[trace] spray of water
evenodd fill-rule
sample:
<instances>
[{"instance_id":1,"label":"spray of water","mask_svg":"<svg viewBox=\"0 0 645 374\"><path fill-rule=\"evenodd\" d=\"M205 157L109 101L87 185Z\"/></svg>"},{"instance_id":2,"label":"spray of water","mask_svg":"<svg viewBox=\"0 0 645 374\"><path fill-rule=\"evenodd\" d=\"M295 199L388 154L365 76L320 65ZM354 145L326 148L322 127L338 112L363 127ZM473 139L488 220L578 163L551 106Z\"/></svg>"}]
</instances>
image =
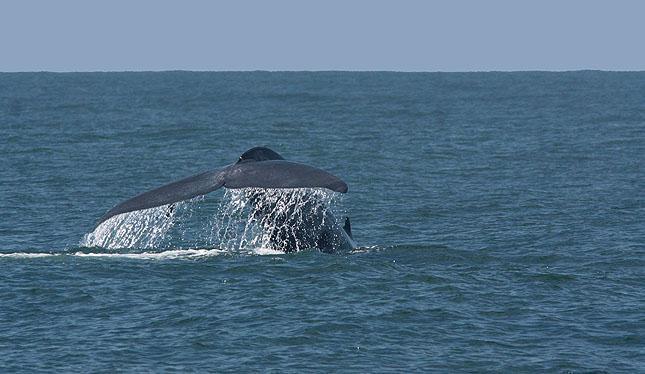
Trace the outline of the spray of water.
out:
<instances>
[{"instance_id":1,"label":"spray of water","mask_svg":"<svg viewBox=\"0 0 645 374\"><path fill-rule=\"evenodd\" d=\"M111 218L100 225L92 232L85 235L80 244L86 247L99 247L109 249L134 248L143 249L157 249L165 247L177 247L178 242L188 242L189 247L204 246L236 251L272 251L277 249L295 251L314 247L321 231L326 227L337 224L334 213L342 213L340 206L340 195L321 189L275 189L245 188L243 189L227 189L215 211L206 212L206 216L200 213L202 197L183 202L145 210L128 213ZM186 224L194 214L197 220L196 224Z\"/></svg>"},{"instance_id":2,"label":"spray of water","mask_svg":"<svg viewBox=\"0 0 645 374\"><path fill-rule=\"evenodd\" d=\"M238 250L247 250L260 248L296 251L314 247L321 231L328 225L337 224L331 210L338 209L338 195L322 189L272 189L247 188L238 190L227 190L219 207L218 212L212 225L213 238L222 248Z\"/></svg>"}]
</instances>

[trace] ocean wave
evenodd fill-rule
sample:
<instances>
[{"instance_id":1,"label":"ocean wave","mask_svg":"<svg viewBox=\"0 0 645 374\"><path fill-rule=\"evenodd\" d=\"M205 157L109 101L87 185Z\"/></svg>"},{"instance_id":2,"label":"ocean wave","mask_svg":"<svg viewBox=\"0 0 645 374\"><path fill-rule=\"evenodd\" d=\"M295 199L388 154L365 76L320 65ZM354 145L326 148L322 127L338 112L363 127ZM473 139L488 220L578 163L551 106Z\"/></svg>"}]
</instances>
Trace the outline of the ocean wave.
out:
<instances>
[{"instance_id":1,"label":"ocean wave","mask_svg":"<svg viewBox=\"0 0 645 374\"><path fill-rule=\"evenodd\" d=\"M94 252L87 252L89 253L79 251L69 255L80 257L89 257L112 258L140 259L145 260L158 260L169 259L192 258L210 257L219 255L226 252L225 250L217 249L183 249L179 250L170 250L159 252L126 253Z\"/></svg>"},{"instance_id":2,"label":"ocean wave","mask_svg":"<svg viewBox=\"0 0 645 374\"><path fill-rule=\"evenodd\" d=\"M46 253L40 253L20 252L16 252L12 253L0 253L0 258L38 258L56 256L57 256L62 254Z\"/></svg>"},{"instance_id":3,"label":"ocean wave","mask_svg":"<svg viewBox=\"0 0 645 374\"><path fill-rule=\"evenodd\" d=\"M64 252L57 253L47 252L22 252L0 253L0 258L26 259L47 258L59 256L63 256L85 258L105 258L124 259L157 260L186 259L205 258L228 254L239 255L250 255L267 256L284 255L285 252L268 248L259 247L242 251L234 251L225 249L213 248L173 249L161 251L129 252L99 251L68 250Z\"/></svg>"},{"instance_id":4,"label":"ocean wave","mask_svg":"<svg viewBox=\"0 0 645 374\"><path fill-rule=\"evenodd\" d=\"M200 248L172 249L156 251L132 252L134 251L121 252L100 248L86 248L80 247L58 252L22 252L0 253L0 258L27 259L48 258L60 256L87 258L103 258L126 259L152 260L192 259L201 258L205 258L223 255L262 256L268 256L285 255L286 253L282 251L266 247L260 247L241 250L237 250L214 248ZM360 247L345 253L348 254L357 254L371 252L377 252L391 247L368 246L366 247ZM307 249L299 252L309 252ZM314 248L310 251L316 251Z\"/></svg>"}]
</instances>

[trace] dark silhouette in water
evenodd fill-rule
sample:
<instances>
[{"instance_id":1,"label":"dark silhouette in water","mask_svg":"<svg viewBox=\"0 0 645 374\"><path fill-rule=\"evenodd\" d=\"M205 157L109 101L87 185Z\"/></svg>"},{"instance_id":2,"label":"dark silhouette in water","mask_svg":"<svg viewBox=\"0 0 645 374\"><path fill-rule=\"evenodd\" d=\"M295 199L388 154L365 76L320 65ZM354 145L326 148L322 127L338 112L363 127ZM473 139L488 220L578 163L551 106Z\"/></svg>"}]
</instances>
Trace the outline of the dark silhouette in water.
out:
<instances>
[{"instance_id":1,"label":"dark silhouette in water","mask_svg":"<svg viewBox=\"0 0 645 374\"><path fill-rule=\"evenodd\" d=\"M332 191L344 193L348 190L347 184L337 177L323 170L304 164L288 161L271 149L263 147L255 147L243 153L234 164L183 179L144 193L123 202L108 211L99 221L97 226L112 217L121 214L171 204L166 215L170 216L174 208L174 203L209 193L222 187L234 189L251 187L256 188L246 196L254 207L252 214L254 219L260 222L275 249L290 252L305 248L317 248L328 253L355 247L351 234L349 219L345 219L345 224L342 228L330 211L321 205L309 201L298 207L288 201L272 201L269 205L265 201L265 194L262 189L324 188ZM276 202L288 206L286 210L274 210ZM279 199L289 199L289 193ZM295 209L299 210L297 215Z\"/></svg>"}]
</instances>

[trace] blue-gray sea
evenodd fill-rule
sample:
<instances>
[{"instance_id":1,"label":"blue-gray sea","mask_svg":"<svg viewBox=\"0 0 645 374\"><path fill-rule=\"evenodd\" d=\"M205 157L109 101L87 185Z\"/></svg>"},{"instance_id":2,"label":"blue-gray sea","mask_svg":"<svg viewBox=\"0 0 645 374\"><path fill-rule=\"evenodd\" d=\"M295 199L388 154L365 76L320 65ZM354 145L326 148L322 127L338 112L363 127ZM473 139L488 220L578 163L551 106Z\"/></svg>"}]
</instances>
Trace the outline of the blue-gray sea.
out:
<instances>
[{"instance_id":1,"label":"blue-gray sea","mask_svg":"<svg viewBox=\"0 0 645 374\"><path fill-rule=\"evenodd\" d=\"M321 72L3 73L0 77L0 372L408 372L645 372L645 73L582 72L450 73ZM86 240L101 216L119 202L165 183L234 162L243 151L255 146L268 146L287 158L331 171L349 184L348 194L328 193L336 209L349 216L358 249L331 254L312 249L286 254L264 248L243 248L218 243L211 234L223 220L212 218L227 206L224 189L184 204L179 234L146 228L135 244L95 246Z\"/></svg>"}]
</instances>

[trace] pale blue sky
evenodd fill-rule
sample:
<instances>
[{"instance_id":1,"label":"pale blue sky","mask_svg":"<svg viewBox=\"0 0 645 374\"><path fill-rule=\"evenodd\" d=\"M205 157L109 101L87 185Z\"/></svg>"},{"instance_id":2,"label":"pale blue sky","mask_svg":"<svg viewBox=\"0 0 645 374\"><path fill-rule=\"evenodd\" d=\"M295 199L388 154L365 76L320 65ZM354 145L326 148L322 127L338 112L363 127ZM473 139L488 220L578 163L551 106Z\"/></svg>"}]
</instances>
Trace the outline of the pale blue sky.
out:
<instances>
[{"instance_id":1,"label":"pale blue sky","mask_svg":"<svg viewBox=\"0 0 645 374\"><path fill-rule=\"evenodd\" d=\"M203 70L383 70L408 71L567 70L590 69L617 70L645 70L645 1L582 1L578 0L542 1L500 0L482 1L361 1L357 0L293 1L153 1L149 0L69 1L0 0L0 71L42 71Z\"/></svg>"}]
</instances>

